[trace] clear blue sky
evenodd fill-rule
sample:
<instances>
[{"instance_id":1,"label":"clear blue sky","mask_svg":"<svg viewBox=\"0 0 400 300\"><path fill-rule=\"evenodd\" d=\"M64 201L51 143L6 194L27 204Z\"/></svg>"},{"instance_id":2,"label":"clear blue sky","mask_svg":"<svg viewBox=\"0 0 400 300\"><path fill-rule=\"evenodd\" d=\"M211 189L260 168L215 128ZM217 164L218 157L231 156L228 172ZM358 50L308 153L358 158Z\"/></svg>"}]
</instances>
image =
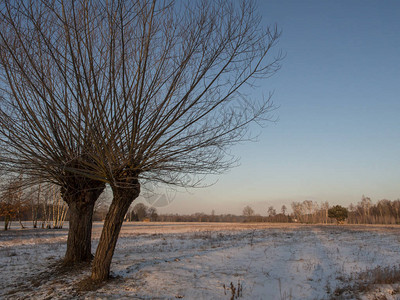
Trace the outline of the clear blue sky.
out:
<instances>
[{"instance_id":1,"label":"clear blue sky","mask_svg":"<svg viewBox=\"0 0 400 300\"><path fill-rule=\"evenodd\" d=\"M211 212L240 214L244 206L249 205L263 216L271 204L278 209L284 204L289 207L292 201L312 200L318 202L329 201L331 205L357 203L363 194L376 201L384 198L394 200L400 197L400 1L259 1L259 9L265 25L277 23L283 33L278 46L287 54L282 68L274 77L264 81L254 95L274 91L274 103L280 107L276 112L279 121L264 128L255 128L253 132L260 133L258 143L248 143L232 148L233 153L241 157L241 165L228 173L215 178L218 182L211 187L178 193L172 203L164 208L158 208L159 212L178 213Z\"/></svg>"}]
</instances>

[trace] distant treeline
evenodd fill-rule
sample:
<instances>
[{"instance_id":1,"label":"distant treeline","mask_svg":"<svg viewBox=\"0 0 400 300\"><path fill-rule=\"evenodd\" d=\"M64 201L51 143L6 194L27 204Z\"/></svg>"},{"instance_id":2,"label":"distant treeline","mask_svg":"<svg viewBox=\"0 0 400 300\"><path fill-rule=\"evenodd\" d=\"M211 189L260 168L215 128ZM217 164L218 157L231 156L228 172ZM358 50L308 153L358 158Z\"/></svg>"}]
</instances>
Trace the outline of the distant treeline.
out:
<instances>
[{"instance_id":1,"label":"distant treeline","mask_svg":"<svg viewBox=\"0 0 400 300\"><path fill-rule=\"evenodd\" d=\"M159 215L158 220L162 222L245 222L247 219L247 217L230 214L218 215L210 215L203 213L197 213L189 215L167 214ZM264 218L260 216L253 216L259 219L256 221L262 222L261 218Z\"/></svg>"},{"instance_id":2,"label":"distant treeline","mask_svg":"<svg viewBox=\"0 0 400 300\"><path fill-rule=\"evenodd\" d=\"M346 221L349 224L400 224L400 200L398 199L393 201L385 199L381 200L374 204L369 197L362 196L361 201L356 204L351 204L347 207L348 211L348 217ZM320 204L307 200L302 202L294 202L291 204L293 212L292 215L294 221L305 223L332 223L335 221L329 218L328 217L328 211L331 206L328 202L325 202Z\"/></svg>"},{"instance_id":3,"label":"distant treeline","mask_svg":"<svg viewBox=\"0 0 400 300\"><path fill-rule=\"evenodd\" d=\"M400 200L398 199L394 201L384 199L379 201L375 204L373 204L370 198L363 196L361 201L356 205L350 204L349 208L349 214L348 223L355 224L400 224Z\"/></svg>"},{"instance_id":4,"label":"distant treeline","mask_svg":"<svg viewBox=\"0 0 400 300\"><path fill-rule=\"evenodd\" d=\"M10 228L12 222L19 222L21 229L28 225L21 222L24 221L32 221L32 228L62 228L64 223L69 217L68 208L67 204L63 201L60 192L59 187L49 184L36 186L29 189L23 189L22 181L18 179L7 182L0 186L0 221L4 221L4 230ZM93 220L102 220L107 212L108 208L105 204L105 197L100 197L95 206Z\"/></svg>"},{"instance_id":5,"label":"distant treeline","mask_svg":"<svg viewBox=\"0 0 400 300\"><path fill-rule=\"evenodd\" d=\"M283 204L278 213L276 208L272 206L266 207L264 215L255 214L253 209L249 206L245 206L241 215L227 214L216 214L196 213L188 215L170 214L158 214L156 208L146 206L142 202L131 206L124 221L174 222L267 222L321 224L331 224L337 221L328 217L328 209L335 205L327 202L319 203L309 200L304 201L291 203L291 213ZM39 187L35 190L32 190L28 193L22 193L20 189L14 187L6 189L0 195L0 221L18 221L23 226L21 222L31 220L34 227L56 228L62 226L64 220L68 220L68 208L62 201L58 190L55 186ZM384 199L373 203L369 197L362 196L361 201L356 204L351 204L347 207L348 217L345 222L349 224L400 224L400 199L392 201ZM101 197L96 204L93 219L95 221L102 221L108 212L107 198Z\"/></svg>"},{"instance_id":6,"label":"distant treeline","mask_svg":"<svg viewBox=\"0 0 400 300\"><path fill-rule=\"evenodd\" d=\"M246 222L293 222L291 215L284 215L280 214L273 217L262 216L258 215L248 216L229 214L214 215L212 214L196 213L189 215L169 214L165 214L159 215L157 221L164 222L237 222L241 223Z\"/></svg>"},{"instance_id":7,"label":"distant treeline","mask_svg":"<svg viewBox=\"0 0 400 300\"><path fill-rule=\"evenodd\" d=\"M243 210L243 215L224 214L220 215L200 213L188 215L169 214L157 215L157 221L170 222L277 222L290 223L294 222L310 224L332 224L337 221L328 217L328 211L332 206L328 202L318 203L310 200L306 200L302 202L291 202L292 213L288 213L285 204L281 208L281 212L277 213L275 208L271 206L266 209L266 216L256 215L250 206L246 206ZM361 201L355 205L351 204L347 207L348 211L348 217L345 223L352 224L400 224L400 200L381 200L374 204L369 197L362 196Z\"/></svg>"}]
</instances>

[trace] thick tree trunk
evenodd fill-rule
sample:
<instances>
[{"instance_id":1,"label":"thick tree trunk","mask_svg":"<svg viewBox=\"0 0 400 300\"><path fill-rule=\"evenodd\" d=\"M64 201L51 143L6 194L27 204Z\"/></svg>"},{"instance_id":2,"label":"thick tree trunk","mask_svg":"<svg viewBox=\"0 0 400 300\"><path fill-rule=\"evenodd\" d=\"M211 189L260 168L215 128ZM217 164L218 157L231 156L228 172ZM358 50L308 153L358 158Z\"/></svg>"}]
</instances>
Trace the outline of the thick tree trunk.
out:
<instances>
[{"instance_id":1,"label":"thick tree trunk","mask_svg":"<svg viewBox=\"0 0 400 300\"><path fill-rule=\"evenodd\" d=\"M125 216L131 204L139 195L140 191L139 184L137 189L117 188L113 188L113 200L111 204L105 220L104 225L95 256L92 267L91 279L95 281L103 281L109 279L110 266L119 234Z\"/></svg>"},{"instance_id":2,"label":"thick tree trunk","mask_svg":"<svg viewBox=\"0 0 400 300\"><path fill-rule=\"evenodd\" d=\"M63 198L67 203L69 207L69 229L67 243L67 249L64 260L64 264L69 265L87 261L90 261L93 257L91 250L92 216L93 218L94 204L104 189L104 185L100 188L93 188L82 191L75 194L63 192Z\"/></svg>"},{"instance_id":3,"label":"thick tree trunk","mask_svg":"<svg viewBox=\"0 0 400 300\"><path fill-rule=\"evenodd\" d=\"M92 220L94 206L94 202L92 203L88 203L83 205L78 202L71 202L69 205L70 216L69 221L69 230L67 244L67 249L64 260L64 264L72 264L81 262L85 261L89 261L92 259L91 248L91 242Z\"/></svg>"}]
</instances>

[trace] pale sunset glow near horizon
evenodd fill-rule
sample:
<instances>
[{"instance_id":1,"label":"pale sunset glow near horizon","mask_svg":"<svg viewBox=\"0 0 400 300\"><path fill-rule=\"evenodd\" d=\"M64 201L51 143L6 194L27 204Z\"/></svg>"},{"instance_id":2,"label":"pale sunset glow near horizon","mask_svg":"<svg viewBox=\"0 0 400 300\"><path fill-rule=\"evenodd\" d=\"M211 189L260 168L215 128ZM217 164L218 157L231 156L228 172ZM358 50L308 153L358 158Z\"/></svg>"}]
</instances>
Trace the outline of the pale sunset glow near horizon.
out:
<instances>
[{"instance_id":1,"label":"pale sunset glow near horizon","mask_svg":"<svg viewBox=\"0 0 400 300\"><path fill-rule=\"evenodd\" d=\"M400 130L400 1L280 1L258 1L258 10L266 27L276 23L283 33L275 50L281 49L286 55L279 72L271 78L264 80L250 92L252 97L259 97L273 91L273 102L279 108L272 113L279 119L263 128L254 126L252 132L258 136L258 142L246 142L231 149L233 154L240 157L240 165L223 175L208 177L207 182L217 182L209 187L178 192L170 205L158 209L159 213L191 214L198 212L222 214L229 213L240 214L246 205L250 205L257 214L266 215L269 206L274 206L279 212L283 204L290 208L292 201L312 200L318 203L328 201L331 205L338 204L346 206L358 203L363 195L371 198L373 202L383 199L394 200L400 198Z\"/></svg>"}]
</instances>

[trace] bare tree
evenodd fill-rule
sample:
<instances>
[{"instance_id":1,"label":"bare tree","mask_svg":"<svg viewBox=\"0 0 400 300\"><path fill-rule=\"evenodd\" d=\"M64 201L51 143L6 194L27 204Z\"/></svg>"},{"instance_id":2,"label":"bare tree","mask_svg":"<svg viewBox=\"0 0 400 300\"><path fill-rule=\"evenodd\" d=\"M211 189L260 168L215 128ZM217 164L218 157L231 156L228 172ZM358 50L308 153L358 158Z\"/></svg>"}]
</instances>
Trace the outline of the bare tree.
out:
<instances>
[{"instance_id":1,"label":"bare tree","mask_svg":"<svg viewBox=\"0 0 400 300\"><path fill-rule=\"evenodd\" d=\"M113 79L108 87L111 96L102 100L107 117L98 118L111 121L98 123L100 135L95 140L102 151L97 165L101 168L97 173L105 174L113 192L113 200L106 218L93 263L91 279L98 281L108 278L112 257L124 217L130 205L140 194L140 182L153 181L185 187L198 186L205 174L219 174L235 164L235 159L226 155L228 148L232 145L250 138L248 134L249 124L265 120L273 107L269 97L255 100L240 92L245 85L252 86L257 78L269 77L278 70L280 57L273 57L269 61L267 55L280 36L276 28L262 30L252 2L229 3L225 1L192 1L185 7L177 9L178 4L152 1L137 1L128 3L121 1L112 1L106 6L109 46L112 50L106 72ZM88 5L86 15L99 15L99 11L91 12L94 8Z\"/></svg>"},{"instance_id":2,"label":"bare tree","mask_svg":"<svg viewBox=\"0 0 400 300\"><path fill-rule=\"evenodd\" d=\"M281 212L284 216L286 214L287 210L287 209L286 205L282 205L281 210Z\"/></svg>"},{"instance_id":3,"label":"bare tree","mask_svg":"<svg viewBox=\"0 0 400 300\"><path fill-rule=\"evenodd\" d=\"M158 217L157 209L154 207L149 207L147 211L147 215L148 215L151 221L157 221ZM214 215L211 216L214 217Z\"/></svg>"},{"instance_id":4,"label":"bare tree","mask_svg":"<svg viewBox=\"0 0 400 300\"><path fill-rule=\"evenodd\" d=\"M302 203L300 202L293 202L292 201L291 206L293 213L294 218L296 222L298 222L296 221L302 222L302 216L303 212Z\"/></svg>"},{"instance_id":5,"label":"bare tree","mask_svg":"<svg viewBox=\"0 0 400 300\"><path fill-rule=\"evenodd\" d=\"M48 211L46 213L47 218L46 222L47 224L46 228L59 229L63 227L67 212L68 212L68 207L64 201L63 201L61 196L59 187L54 185L47 185L45 193L47 194L46 197L48 201L46 201L48 208L47 206Z\"/></svg>"},{"instance_id":6,"label":"bare tree","mask_svg":"<svg viewBox=\"0 0 400 300\"><path fill-rule=\"evenodd\" d=\"M328 211L330 207L329 208L329 204L326 200L325 202L321 203L321 206L320 207L323 214L323 223L327 224L328 222Z\"/></svg>"},{"instance_id":7,"label":"bare tree","mask_svg":"<svg viewBox=\"0 0 400 300\"><path fill-rule=\"evenodd\" d=\"M0 216L4 216L4 230L8 230L10 228L11 224L13 218L18 218L22 229L24 228L21 222L20 217L21 210L23 210L23 204L21 201L22 192L21 183L21 178L10 178L4 182L1 188L0 203Z\"/></svg>"},{"instance_id":8,"label":"bare tree","mask_svg":"<svg viewBox=\"0 0 400 300\"><path fill-rule=\"evenodd\" d=\"M367 224L367 223L371 223L370 216L370 209L372 205L372 202L370 198L363 195L362 196L361 202L358 203L358 206L361 211L362 211L363 217L363 222Z\"/></svg>"},{"instance_id":9,"label":"bare tree","mask_svg":"<svg viewBox=\"0 0 400 300\"><path fill-rule=\"evenodd\" d=\"M267 210L268 216L273 217L276 215L276 210L273 206L269 206L271 207L268 207L268 212Z\"/></svg>"},{"instance_id":10,"label":"bare tree","mask_svg":"<svg viewBox=\"0 0 400 300\"><path fill-rule=\"evenodd\" d=\"M142 203L137 203L133 208L133 212L134 212L136 216L139 221L143 221L147 216L147 210L148 210L147 206Z\"/></svg>"},{"instance_id":11,"label":"bare tree","mask_svg":"<svg viewBox=\"0 0 400 300\"><path fill-rule=\"evenodd\" d=\"M92 218L94 203L105 187L105 183L97 178L81 175L81 170L91 169L93 162L91 152L98 150L92 146L93 135L91 131L91 122L97 122L91 99L94 88L90 74L85 74L87 66L94 61L82 54L83 42L80 37L83 32L83 23L78 20L83 16L67 15L64 1L27 1L2 1L0 7L0 134L1 160L3 167L12 172L17 172L21 169L33 180L32 184L39 182L53 183L60 186L63 199L68 205L70 213L69 230L65 263L73 263L91 259L91 240ZM80 5L86 5L84 0Z\"/></svg>"},{"instance_id":12,"label":"bare tree","mask_svg":"<svg viewBox=\"0 0 400 300\"><path fill-rule=\"evenodd\" d=\"M38 213L40 204L40 200L41 196L42 188L41 184L39 184L36 189L33 189L30 194L31 203L32 217L32 223L33 228L37 228L38 218Z\"/></svg>"},{"instance_id":13,"label":"bare tree","mask_svg":"<svg viewBox=\"0 0 400 300\"><path fill-rule=\"evenodd\" d=\"M250 206L246 206L243 210L243 216L248 217L252 217L254 215L254 211Z\"/></svg>"},{"instance_id":14,"label":"bare tree","mask_svg":"<svg viewBox=\"0 0 400 300\"><path fill-rule=\"evenodd\" d=\"M10 227L12 219L15 218L17 219L20 225L21 229L25 228L22 222L22 216L24 212L28 209L28 202L23 196L24 192L22 187L23 183L23 178L22 174L18 174L18 176L10 176L2 182L0 200L0 216L4 216L5 220L5 230Z\"/></svg>"},{"instance_id":15,"label":"bare tree","mask_svg":"<svg viewBox=\"0 0 400 300\"><path fill-rule=\"evenodd\" d=\"M107 2L78 0L79 1L27 1L3 5L0 30L2 78L5 84L0 123L3 144L8 146L7 154L3 159L8 167L21 166L34 175L61 186L63 197L70 207L71 225L68 242L88 240L80 236L83 231L87 238L89 226L94 203L107 182L113 191L113 199L106 217L94 260L91 278L98 281L108 278L112 258L122 223L130 205L140 195L140 185L148 181L184 187L198 187L206 174L220 174L236 164L236 158L227 155L229 147L241 141L252 140L248 125L270 120L273 107L270 97L250 98L247 91L260 79L269 77L279 69L280 53L269 55L279 36L277 27L262 29L253 2L202 1L178 2L141 0L133 1L112 0Z\"/></svg>"},{"instance_id":16,"label":"bare tree","mask_svg":"<svg viewBox=\"0 0 400 300\"><path fill-rule=\"evenodd\" d=\"M313 221L313 220L314 204L312 200L304 200L302 204L303 206L303 211L306 216L307 220L307 223L312 223Z\"/></svg>"}]
</instances>

